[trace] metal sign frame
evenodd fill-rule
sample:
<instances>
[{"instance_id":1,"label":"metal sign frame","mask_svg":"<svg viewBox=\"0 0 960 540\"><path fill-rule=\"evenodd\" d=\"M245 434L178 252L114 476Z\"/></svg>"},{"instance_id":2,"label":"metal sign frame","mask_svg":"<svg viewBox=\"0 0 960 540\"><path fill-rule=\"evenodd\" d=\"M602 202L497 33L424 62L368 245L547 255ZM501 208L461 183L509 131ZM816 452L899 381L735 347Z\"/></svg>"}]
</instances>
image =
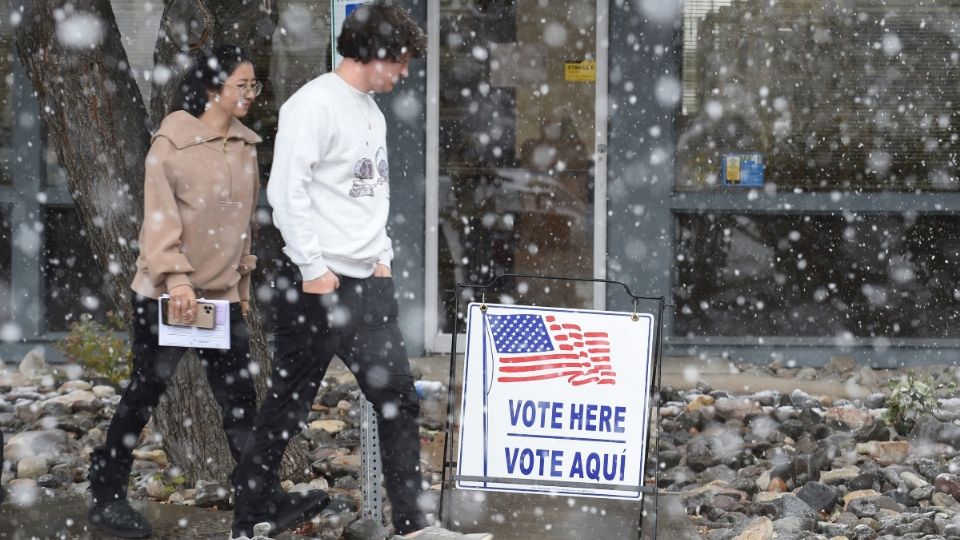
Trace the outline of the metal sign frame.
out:
<instances>
[{"instance_id":1,"label":"metal sign frame","mask_svg":"<svg viewBox=\"0 0 960 540\"><path fill-rule=\"evenodd\" d=\"M454 306L447 402L447 415L445 420L441 491L438 512L441 523L450 527L452 510L444 511L444 500L448 489L455 489L455 477L447 474L448 469L456 470L457 464L452 455L453 449L450 439L450 431L452 427L455 411L454 405L456 382L457 331L461 292L465 289L479 290L484 298L487 291L502 281L517 278L541 280L551 280L594 283L596 288L606 285L620 285L631 299L634 311L637 312L640 301L652 301L656 303L655 332L651 363L652 372L649 380L651 397L648 407L657 409L656 419L660 417L660 402L658 394L661 387L661 369L663 325L663 315L666 306L665 297L642 296L633 293L625 283L613 280L563 277L531 274L507 273L496 276L487 284L459 284L448 293L453 295ZM653 538L657 539L657 511L659 507L660 445L660 430L648 429L646 433L646 446L647 454L642 459L647 459L651 448L654 448L655 456L653 485L640 485L641 493L653 495L654 501L653 524ZM644 519L644 501L641 505L637 525L637 539L641 536ZM654 447L650 446L650 437L654 436ZM534 498L539 495L531 494Z\"/></svg>"}]
</instances>

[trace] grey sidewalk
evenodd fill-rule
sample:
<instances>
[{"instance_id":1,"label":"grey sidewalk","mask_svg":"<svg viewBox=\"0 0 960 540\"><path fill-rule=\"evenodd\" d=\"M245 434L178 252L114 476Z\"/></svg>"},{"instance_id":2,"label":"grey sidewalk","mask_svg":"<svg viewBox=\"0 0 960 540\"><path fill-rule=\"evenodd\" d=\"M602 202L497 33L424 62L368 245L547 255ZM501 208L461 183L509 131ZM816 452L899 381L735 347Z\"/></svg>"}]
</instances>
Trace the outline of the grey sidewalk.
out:
<instances>
[{"instance_id":1,"label":"grey sidewalk","mask_svg":"<svg viewBox=\"0 0 960 540\"><path fill-rule=\"evenodd\" d=\"M618 503L597 499L579 499L572 505L567 497L553 499L549 504L515 495L497 499L500 508L492 506L482 515L462 513L461 518L472 523L463 525L464 530L489 530L495 532L497 540L578 540L588 538L621 539L636 539L635 526L639 517L637 505ZM41 499L31 506L19 506L9 502L0 505L0 539L17 540L58 538L75 540L95 540L113 538L90 530L86 517L88 499L77 494L49 499ZM153 524L155 532L152 538L166 540L227 539L233 512L210 510L151 502L135 501L134 506L144 513ZM667 540L694 540L700 538L675 495L663 495L660 499L660 513L657 521L658 537ZM652 519L648 519L644 526L644 539L651 539ZM283 534L277 540L300 540L299 536ZM472 498L475 493L459 492Z\"/></svg>"}]
</instances>

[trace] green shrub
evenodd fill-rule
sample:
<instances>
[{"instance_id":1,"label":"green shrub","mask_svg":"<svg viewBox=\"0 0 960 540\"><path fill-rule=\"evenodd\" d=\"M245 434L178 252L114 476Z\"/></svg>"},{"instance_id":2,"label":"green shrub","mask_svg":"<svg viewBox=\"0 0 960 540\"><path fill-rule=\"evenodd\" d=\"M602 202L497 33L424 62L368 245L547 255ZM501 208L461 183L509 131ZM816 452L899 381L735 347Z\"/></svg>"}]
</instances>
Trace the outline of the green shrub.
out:
<instances>
[{"instance_id":1,"label":"green shrub","mask_svg":"<svg viewBox=\"0 0 960 540\"><path fill-rule=\"evenodd\" d=\"M97 322L88 314L83 314L78 321L72 324L66 337L57 342L56 346L68 359L81 365L89 375L106 379L114 386L119 386L120 382L129 378L131 361L131 352L122 315L109 311L105 325Z\"/></svg>"},{"instance_id":2,"label":"green shrub","mask_svg":"<svg viewBox=\"0 0 960 540\"><path fill-rule=\"evenodd\" d=\"M937 405L937 384L933 377L922 379L911 370L904 376L892 379L888 383L890 394L887 400L887 409L883 419L890 425L902 433L908 432L921 415L932 412Z\"/></svg>"}]
</instances>

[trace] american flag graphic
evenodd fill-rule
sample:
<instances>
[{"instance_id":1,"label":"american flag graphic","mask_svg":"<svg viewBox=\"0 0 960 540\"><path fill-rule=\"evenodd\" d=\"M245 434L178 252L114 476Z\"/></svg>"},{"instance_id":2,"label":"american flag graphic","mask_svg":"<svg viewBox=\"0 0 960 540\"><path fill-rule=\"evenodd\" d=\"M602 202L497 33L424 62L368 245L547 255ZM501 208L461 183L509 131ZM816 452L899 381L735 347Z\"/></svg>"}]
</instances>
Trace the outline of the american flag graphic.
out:
<instances>
[{"instance_id":1,"label":"american flag graphic","mask_svg":"<svg viewBox=\"0 0 960 540\"><path fill-rule=\"evenodd\" d=\"M565 377L572 386L588 384L615 384L616 374L611 365L609 335L605 332L584 332L579 325L559 322L553 315L519 314L504 315L488 315L487 320L490 328L497 359L498 382L527 382Z\"/></svg>"}]
</instances>

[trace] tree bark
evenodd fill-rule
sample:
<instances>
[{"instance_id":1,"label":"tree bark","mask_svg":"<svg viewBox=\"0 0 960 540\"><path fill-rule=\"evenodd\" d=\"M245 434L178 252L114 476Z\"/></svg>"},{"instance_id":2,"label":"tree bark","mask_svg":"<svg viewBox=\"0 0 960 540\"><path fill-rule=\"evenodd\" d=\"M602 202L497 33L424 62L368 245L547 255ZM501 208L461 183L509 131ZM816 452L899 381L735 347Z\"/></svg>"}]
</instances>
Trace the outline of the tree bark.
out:
<instances>
[{"instance_id":1,"label":"tree bark","mask_svg":"<svg viewBox=\"0 0 960 540\"><path fill-rule=\"evenodd\" d=\"M275 0L249 1L241 6L230 0L167 0L155 53L155 64L170 67L170 76L162 88L156 89L152 101L154 117L152 124L132 74L109 0L38 0L26 3L16 38L18 54L37 94L43 120L68 179L78 215L95 256L108 278L111 297L130 322L130 286L135 270L135 245L142 217L144 159L149 148L149 125L156 125L170 109L171 99L193 51L218 40L266 50L277 20ZM186 354L153 418L170 459L191 480L205 479L226 482L234 465L222 430L220 414L201 367L192 351ZM58 25L78 16L91 16L100 22L102 32L97 40L78 48L57 40ZM261 367L256 380L261 399L270 373L270 359L255 303L251 298L250 324L252 361ZM291 444L284 462L283 476L302 478L310 462L301 444Z\"/></svg>"}]
</instances>

